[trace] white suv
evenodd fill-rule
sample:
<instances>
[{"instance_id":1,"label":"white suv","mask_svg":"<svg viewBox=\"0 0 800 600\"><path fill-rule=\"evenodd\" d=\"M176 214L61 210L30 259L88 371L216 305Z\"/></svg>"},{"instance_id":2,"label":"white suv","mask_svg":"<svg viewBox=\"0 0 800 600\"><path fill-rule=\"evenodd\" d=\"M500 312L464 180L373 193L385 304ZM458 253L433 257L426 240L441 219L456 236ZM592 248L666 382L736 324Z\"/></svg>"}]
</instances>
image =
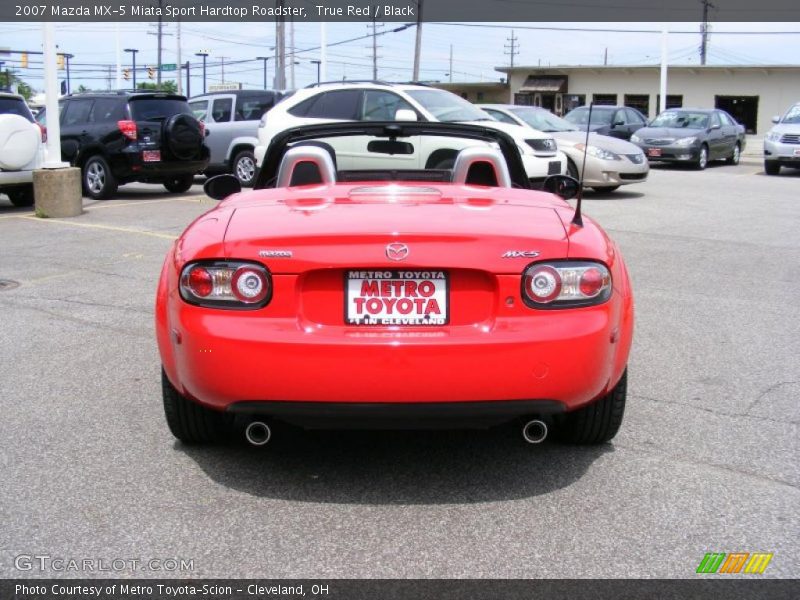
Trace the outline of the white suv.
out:
<instances>
[{"instance_id":1,"label":"white suv","mask_svg":"<svg viewBox=\"0 0 800 600\"><path fill-rule=\"evenodd\" d=\"M42 141L42 130L35 123L32 115L23 97L16 94L0 92L0 193L7 195L14 206L30 206L34 203L33 188L33 170L39 168L44 161L44 151Z\"/></svg>"},{"instance_id":2,"label":"white suv","mask_svg":"<svg viewBox=\"0 0 800 600\"><path fill-rule=\"evenodd\" d=\"M314 85L298 90L295 94L279 103L263 116L259 125L255 156L260 167L267 148L274 136L289 128L320 123L354 121L428 121L470 123L505 131L516 141L529 179L534 183L540 183L549 175L567 173L567 159L558 149L552 136L524 127L497 122L477 107L452 93L418 84L397 84L378 82L348 82ZM368 151L369 138L357 136L325 139L334 149L338 168L342 170L396 168L419 169L450 169L458 151L472 143L465 139L422 137L418 140L410 140L415 151L411 154L389 155Z\"/></svg>"}]
</instances>

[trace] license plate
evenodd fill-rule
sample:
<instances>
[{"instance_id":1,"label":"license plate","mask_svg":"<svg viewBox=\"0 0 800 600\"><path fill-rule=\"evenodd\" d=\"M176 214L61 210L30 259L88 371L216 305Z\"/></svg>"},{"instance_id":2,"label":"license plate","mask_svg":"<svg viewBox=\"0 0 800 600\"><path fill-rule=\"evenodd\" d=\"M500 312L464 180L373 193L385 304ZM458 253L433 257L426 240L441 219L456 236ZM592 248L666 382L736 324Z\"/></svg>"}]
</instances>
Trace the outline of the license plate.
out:
<instances>
[{"instance_id":1,"label":"license plate","mask_svg":"<svg viewBox=\"0 0 800 600\"><path fill-rule=\"evenodd\" d=\"M662 154L662 149L660 148L649 148L647 151L647 155L650 157L660 157Z\"/></svg>"},{"instance_id":2,"label":"license plate","mask_svg":"<svg viewBox=\"0 0 800 600\"><path fill-rule=\"evenodd\" d=\"M161 161L161 155L160 150L152 150L148 151L142 151L142 160L145 162L157 162Z\"/></svg>"},{"instance_id":3,"label":"license plate","mask_svg":"<svg viewBox=\"0 0 800 600\"><path fill-rule=\"evenodd\" d=\"M548 167L548 175L560 174L562 166L560 161L550 161Z\"/></svg>"},{"instance_id":4,"label":"license plate","mask_svg":"<svg viewBox=\"0 0 800 600\"><path fill-rule=\"evenodd\" d=\"M346 271L345 276L345 320L347 324L361 326L439 326L447 324L449 320L449 277L447 272L432 270L379 270L375 271Z\"/></svg>"}]
</instances>

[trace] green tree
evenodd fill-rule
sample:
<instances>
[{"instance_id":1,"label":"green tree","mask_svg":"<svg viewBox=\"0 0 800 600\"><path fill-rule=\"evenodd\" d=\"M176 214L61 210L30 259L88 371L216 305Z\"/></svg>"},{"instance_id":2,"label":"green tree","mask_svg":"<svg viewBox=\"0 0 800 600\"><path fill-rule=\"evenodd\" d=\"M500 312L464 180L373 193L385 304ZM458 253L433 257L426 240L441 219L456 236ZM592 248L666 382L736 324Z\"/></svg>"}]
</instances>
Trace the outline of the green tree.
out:
<instances>
[{"instance_id":1,"label":"green tree","mask_svg":"<svg viewBox=\"0 0 800 600\"><path fill-rule=\"evenodd\" d=\"M169 93L177 93L177 83L173 80L165 80L160 84L149 82L141 82L137 83L137 89L144 90L150 90L161 91Z\"/></svg>"},{"instance_id":2,"label":"green tree","mask_svg":"<svg viewBox=\"0 0 800 600\"><path fill-rule=\"evenodd\" d=\"M0 77L0 87L7 87L11 90L16 85L18 89L18 93L23 96L28 101L35 92L35 90L10 70L5 70Z\"/></svg>"}]
</instances>

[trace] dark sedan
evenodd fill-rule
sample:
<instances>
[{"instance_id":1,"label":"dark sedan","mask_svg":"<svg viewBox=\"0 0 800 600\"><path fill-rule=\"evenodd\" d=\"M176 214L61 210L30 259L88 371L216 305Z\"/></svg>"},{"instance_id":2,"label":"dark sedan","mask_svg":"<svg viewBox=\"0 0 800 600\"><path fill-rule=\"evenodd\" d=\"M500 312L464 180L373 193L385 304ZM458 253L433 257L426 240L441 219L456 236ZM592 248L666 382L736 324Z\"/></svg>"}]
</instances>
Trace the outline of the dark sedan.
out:
<instances>
[{"instance_id":1,"label":"dark sedan","mask_svg":"<svg viewBox=\"0 0 800 600\"><path fill-rule=\"evenodd\" d=\"M729 164L737 165L745 145L745 127L737 123L727 112L717 109L681 109L669 109L662 113L645 128L639 130L629 140L641 147L650 161L688 163L701 170L705 168L709 161L725 159Z\"/></svg>"},{"instance_id":2,"label":"dark sedan","mask_svg":"<svg viewBox=\"0 0 800 600\"><path fill-rule=\"evenodd\" d=\"M647 119L642 113L632 107L599 105L591 107L591 120L590 116L590 108L586 106L576 108L566 114L564 118L581 130L586 131L587 127L592 132L625 140L629 140L632 134L647 125Z\"/></svg>"}]
</instances>

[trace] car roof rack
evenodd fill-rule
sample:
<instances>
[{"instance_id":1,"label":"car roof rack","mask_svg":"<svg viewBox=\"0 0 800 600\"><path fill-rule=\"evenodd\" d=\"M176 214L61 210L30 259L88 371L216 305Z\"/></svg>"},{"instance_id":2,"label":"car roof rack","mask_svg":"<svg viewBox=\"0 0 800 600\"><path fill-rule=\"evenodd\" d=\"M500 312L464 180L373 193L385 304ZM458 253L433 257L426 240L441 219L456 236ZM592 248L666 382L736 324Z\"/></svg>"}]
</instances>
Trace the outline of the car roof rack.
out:
<instances>
[{"instance_id":1,"label":"car roof rack","mask_svg":"<svg viewBox=\"0 0 800 600\"><path fill-rule=\"evenodd\" d=\"M362 79L357 80L335 80L320 82L312 83L304 87L307 88L311 88L320 87L325 85L340 84L360 84L369 83L379 85L384 85L389 86L396 85L392 83L380 80Z\"/></svg>"}]
</instances>

